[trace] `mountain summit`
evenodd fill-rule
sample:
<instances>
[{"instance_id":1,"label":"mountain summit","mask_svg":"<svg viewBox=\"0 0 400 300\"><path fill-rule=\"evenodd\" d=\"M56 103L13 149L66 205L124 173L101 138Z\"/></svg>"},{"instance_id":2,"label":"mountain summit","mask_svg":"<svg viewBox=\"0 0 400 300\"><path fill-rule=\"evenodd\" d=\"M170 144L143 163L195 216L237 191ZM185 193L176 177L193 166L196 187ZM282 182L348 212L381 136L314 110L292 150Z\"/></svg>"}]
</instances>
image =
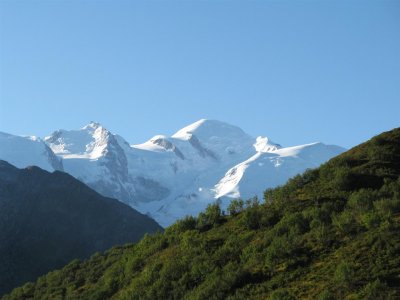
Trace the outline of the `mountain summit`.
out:
<instances>
[{"instance_id":1,"label":"mountain summit","mask_svg":"<svg viewBox=\"0 0 400 300\"><path fill-rule=\"evenodd\" d=\"M171 136L157 135L142 144L131 145L120 136L112 133L99 123L92 122L78 130L57 130L43 140L62 163L64 170L85 183L105 196L116 198L153 217L163 226L167 226L177 219L186 215L196 215L210 203L220 198L223 206L227 204L230 198L261 196L265 187L273 187L284 183L289 178L309 168L313 168L345 150L340 147L316 143L285 148L266 137L253 138L238 127L220 121L202 119L179 130ZM9 153L1 153L0 158L8 161ZM19 156L30 156L28 152ZM13 161L18 160L13 156ZM22 161L19 166L24 166Z\"/></svg>"}]
</instances>

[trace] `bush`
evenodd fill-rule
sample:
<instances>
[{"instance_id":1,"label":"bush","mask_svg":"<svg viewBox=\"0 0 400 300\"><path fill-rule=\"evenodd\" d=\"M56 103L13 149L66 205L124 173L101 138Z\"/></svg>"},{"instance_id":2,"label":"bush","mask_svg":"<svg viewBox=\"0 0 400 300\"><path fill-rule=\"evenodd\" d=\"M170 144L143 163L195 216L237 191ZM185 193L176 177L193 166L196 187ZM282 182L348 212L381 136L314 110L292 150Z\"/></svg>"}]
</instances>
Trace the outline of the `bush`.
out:
<instances>
[{"instance_id":1,"label":"bush","mask_svg":"<svg viewBox=\"0 0 400 300\"><path fill-rule=\"evenodd\" d=\"M352 265L344 261L341 261L338 265L335 271L334 278L335 281L340 288L349 289L350 289L354 281L354 269Z\"/></svg>"},{"instance_id":2,"label":"bush","mask_svg":"<svg viewBox=\"0 0 400 300\"><path fill-rule=\"evenodd\" d=\"M335 300L335 298L334 294L333 294L328 290L324 290L323 292L319 294L318 299L319 300Z\"/></svg>"},{"instance_id":3,"label":"bush","mask_svg":"<svg viewBox=\"0 0 400 300\"><path fill-rule=\"evenodd\" d=\"M192 230L196 228L197 221L196 218L195 218L191 216L187 216L182 219L177 221L171 228L179 232L184 232L188 230Z\"/></svg>"},{"instance_id":4,"label":"bush","mask_svg":"<svg viewBox=\"0 0 400 300\"><path fill-rule=\"evenodd\" d=\"M350 168L346 167L340 167L335 170L334 177L332 183L334 187L340 190L351 190L352 188L352 181L351 172Z\"/></svg>"},{"instance_id":5,"label":"bush","mask_svg":"<svg viewBox=\"0 0 400 300\"><path fill-rule=\"evenodd\" d=\"M293 235L299 235L306 232L308 229L308 223L306 217L305 219L302 213L293 213L291 214L287 214L283 216L279 222L275 225L274 230L278 236L279 235L289 233Z\"/></svg>"},{"instance_id":6,"label":"bush","mask_svg":"<svg viewBox=\"0 0 400 300\"><path fill-rule=\"evenodd\" d=\"M387 220L388 219L394 214L400 212L400 199L380 199L382 200L375 201L374 204L374 208L377 212L382 218Z\"/></svg>"},{"instance_id":7,"label":"bush","mask_svg":"<svg viewBox=\"0 0 400 300\"><path fill-rule=\"evenodd\" d=\"M363 226L367 229L369 229L377 227L381 223L381 219L379 215L374 211L370 212L368 212L361 215L361 222Z\"/></svg>"},{"instance_id":8,"label":"bush","mask_svg":"<svg viewBox=\"0 0 400 300\"><path fill-rule=\"evenodd\" d=\"M209 227L216 226L221 223L222 219L222 213L219 202L216 202L212 204L209 204L204 212L199 214L197 222L197 226L201 229L203 229Z\"/></svg>"},{"instance_id":9,"label":"bush","mask_svg":"<svg viewBox=\"0 0 400 300\"><path fill-rule=\"evenodd\" d=\"M257 197L254 197L254 198L246 200L246 208L244 212L244 218L243 218L245 225L247 228L252 230L259 229L261 225L262 214L261 207L259 201Z\"/></svg>"},{"instance_id":10,"label":"bush","mask_svg":"<svg viewBox=\"0 0 400 300\"><path fill-rule=\"evenodd\" d=\"M346 210L341 213L337 215L334 215L332 219L333 224L337 230L341 233L346 235L351 234L357 232L357 223L353 212L349 210Z\"/></svg>"},{"instance_id":11,"label":"bush","mask_svg":"<svg viewBox=\"0 0 400 300\"><path fill-rule=\"evenodd\" d=\"M295 296L294 298L286 289L279 289L281 290L277 290L272 293L269 299L272 300L295 300Z\"/></svg>"},{"instance_id":12,"label":"bush","mask_svg":"<svg viewBox=\"0 0 400 300\"><path fill-rule=\"evenodd\" d=\"M235 199L231 201L227 209L229 214L229 215L234 216L238 214L244 210L244 201L241 199Z\"/></svg>"},{"instance_id":13,"label":"bush","mask_svg":"<svg viewBox=\"0 0 400 300\"><path fill-rule=\"evenodd\" d=\"M359 191L353 192L350 196L347 204L350 208L355 209L359 211L367 211L373 208L373 201L375 200L375 196L372 190L368 189L360 189Z\"/></svg>"},{"instance_id":14,"label":"bush","mask_svg":"<svg viewBox=\"0 0 400 300\"><path fill-rule=\"evenodd\" d=\"M264 227L271 227L278 223L280 219L280 216L279 211L277 211L274 207L270 206L268 206L261 211L261 216L260 225Z\"/></svg>"},{"instance_id":15,"label":"bush","mask_svg":"<svg viewBox=\"0 0 400 300\"><path fill-rule=\"evenodd\" d=\"M360 298L360 299L369 300L383 300L390 299L390 295L388 293L386 284L381 282L378 278L374 282L370 282L365 286L364 287L359 294Z\"/></svg>"},{"instance_id":16,"label":"bush","mask_svg":"<svg viewBox=\"0 0 400 300\"><path fill-rule=\"evenodd\" d=\"M262 216L261 212L258 207L252 207L246 209L244 215L244 221L245 225L247 228L252 230L259 229L261 225L261 220Z\"/></svg>"},{"instance_id":17,"label":"bush","mask_svg":"<svg viewBox=\"0 0 400 300\"><path fill-rule=\"evenodd\" d=\"M270 244L267 248L265 252L265 267L270 273L274 273L278 266L278 265L282 264L286 267L295 264L298 260L299 255L301 252L301 250L298 236L292 235L288 235L287 234L280 236L275 236Z\"/></svg>"}]
</instances>

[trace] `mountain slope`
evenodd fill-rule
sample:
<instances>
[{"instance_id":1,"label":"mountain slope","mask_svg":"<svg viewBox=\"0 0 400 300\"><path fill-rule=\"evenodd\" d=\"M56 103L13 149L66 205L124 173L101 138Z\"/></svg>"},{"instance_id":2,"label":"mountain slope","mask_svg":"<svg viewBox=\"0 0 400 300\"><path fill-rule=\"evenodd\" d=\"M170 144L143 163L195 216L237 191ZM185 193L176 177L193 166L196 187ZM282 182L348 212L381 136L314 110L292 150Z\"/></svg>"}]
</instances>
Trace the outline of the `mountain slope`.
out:
<instances>
[{"instance_id":1,"label":"mountain slope","mask_svg":"<svg viewBox=\"0 0 400 300\"><path fill-rule=\"evenodd\" d=\"M238 127L218 121L202 119L180 130L170 137L158 134L146 142L138 145L130 145L121 137L112 133L99 124L93 122L79 130L59 130L44 139L56 154L62 159L65 171L78 178L103 195L114 197L151 216L164 226L170 225L177 219L189 214L196 215L215 199L220 198L227 204L232 197L243 197L262 196L262 189L284 183L288 178L308 168L314 167L345 150L336 146L329 146L319 143L289 148L284 148L263 137L254 139Z\"/></svg>"},{"instance_id":2,"label":"mountain slope","mask_svg":"<svg viewBox=\"0 0 400 300\"><path fill-rule=\"evenodd\" d=\"M8 162L16 166L21 168L33 165L39 166L39 167L48 171L63 170L62 162L45 143L40 138L34 137L22 137L0 132L0 159Z\"/></svg>"},{"instance_id":3,"label":"mountain slope","mask_svg":"<svg viewBox=\"0 0 400 300\"><path fill-rule=\"evenodd\" d=\"M285 148L264 137L253 138L238 127L219 121L202 119L179 130L171 136L157 135L144 143L132 146L120 136L112 133L100 124L93 122L77 130L57 130L43 140L34 137L26 138L4 134L0 134L0 158L22 167L36 165L48 170L64 170L103 195L118 199L145 214L149 215L162 225L167 226L185 215L196 215L219 197L223 206L228 204L231 198L261 196L263 189L282 184L289 178L309 168L316 167L330 158L344 151L341 147L317 143Z\"/></svg>"},{"instance_id":4,"label":"mountain slope","mask_svg":"<svg viewBox=\"0 0 400 300\"><path fill-rule=\"evenodd\" d=\"M314 168L343 151L341 147L319 143L315 143L293 147L281 148L272 147L265 138L259 137L255 146L257 153L250 157L250 158L228 170L224 177L215 185L216 198L225 197L235 198L242 197L251 197L255 195L262 195L263 190L267 187L274 187L285 183L291 177L304 171L309 168Z\"/></svg>"},{"instance_id":5,"label":"mountain slope","mask_svg":"<svg viewBox=\"0 0 400 300\"><path fill-rule=\"evenodd\" d=\"M108 197L112 197L123 201L129 204L134 192L133 180L129 177L127 161L124 151L119 144L127 143L121 139L118 142L116 136L111 133L98 123L92 122L79 130L59 130L55 132L50 136L44 138L56 155L58 155L63 161L65 171L87 184L98 192Z\"/></svg>"},{"instance_id":6,"label":"mountain slope","mask_svg":"<svg viewBox=\"0 0 400 300\"><path fill-rule=\"evenodd\" d=\"M32 280L52 269L58 268L74 258L85 258L97 251L102 251L115 245L138 241L145 233L162 230L160 226L151 219L139 213L128 206L116 200L103 197L68 174L58 171L50 173L37 167L30 167L26 169L18 169L4 161L0 161L0 256L2 260L0 267L0 295L14 287L27 281Z\"/></svg>"},{"instance_id":7,"label":"mountain slope","mask_svg":"<svg viewBox=\"0 0 400 300\"><path fill-rule=\"evenodd\" d=\"M265 192L265 203L261 204L256 200L243 202L235 201L228 207L229 215L222 214L218 204L211 205L196 218L188 217L167 228L164 233L146 237L137 244L114 248L102 255L96 255L84 262L74 261L62 269L48 274L34 283L30 283L13 291L6 299L37 298L110 299L398 299L400 295L400 192L400 128L382 134L334 158L317 169L308 171L295 177L282 186Z\"/></svg>"}]
</instances>

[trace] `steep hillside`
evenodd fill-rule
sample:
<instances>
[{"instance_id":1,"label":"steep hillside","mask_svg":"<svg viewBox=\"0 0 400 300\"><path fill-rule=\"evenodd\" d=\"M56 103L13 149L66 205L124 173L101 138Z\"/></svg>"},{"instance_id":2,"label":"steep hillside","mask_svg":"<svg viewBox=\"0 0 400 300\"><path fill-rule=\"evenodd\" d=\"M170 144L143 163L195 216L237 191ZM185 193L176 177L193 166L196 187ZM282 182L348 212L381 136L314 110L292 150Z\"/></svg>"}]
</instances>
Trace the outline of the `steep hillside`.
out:
<instances>
[{"instance_id":1,"label":"steep hillside","mask_svg":"<svg viewBox=\"0 0 400 300\"><path fill-rule=\"evenodd\" d=\"M400 299L400 189L400 128L380 135L331 160L319 168L295 177L283 186L265 191L265 200L262 204L256 199L246 201L238 200L231 202L226 215L221 210L218 203L211 205L196 218L188 217L177 222L163 233L145 237L137 244L113 248L102 255L98 254L83 262L75 260L65 267L13 291L6 299L46 298L53 299L287 299Z\"/></svg>"},{"instance_id":2,"label":"steep hillside","mask_svg":"<svg viewBox=\"0 0 400 300\"><path fill-rule=\"evenodd\" d=\"M101 196L68 174L58 171L50 173L37 167L30 167L26 169L18 169L4 161L0 161L0 295L25 282L33 280L51 270L60 267L75 258L86 258L98 251L103 251L113 246L137 241L146 233L155 232L162 229L156 222L119 201Z\"/></svg>"}]
</instances>

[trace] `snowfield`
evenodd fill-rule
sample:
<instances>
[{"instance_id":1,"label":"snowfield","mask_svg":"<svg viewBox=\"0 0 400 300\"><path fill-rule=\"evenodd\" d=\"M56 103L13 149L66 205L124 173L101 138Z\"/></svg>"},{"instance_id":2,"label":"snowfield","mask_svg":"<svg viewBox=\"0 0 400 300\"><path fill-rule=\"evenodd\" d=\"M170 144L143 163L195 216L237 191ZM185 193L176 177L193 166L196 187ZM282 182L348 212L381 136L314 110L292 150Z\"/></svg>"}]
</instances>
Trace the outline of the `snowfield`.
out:
<instances>
[{"instance_id":1,"label":"snowfield","mask_svg":"<svg viewBox=\"0 0 400 300\"><path fill-rule=\"evenodd\" d=\"M262 197L263 190L285 183L289 178L310 168L314 168L346 150L338 146L315 143L291 147L283 147L264 137L253 138L238 127L219 121L202 119L178 131L170 137L163 135L157 135L142 144L131 145L120 136L112 133L98 123L93 122L78 130L58 130L42 140L37 138L16 136L0 133L0 158L20 167L36 165L47 170L64 170L90 186L103 195L116 198L149 215L163 226L167 226L185 215L196 215L210 203L219 198L225 207L232 198L248 198L256 196Z\"/></svg>"}]
</instances>

